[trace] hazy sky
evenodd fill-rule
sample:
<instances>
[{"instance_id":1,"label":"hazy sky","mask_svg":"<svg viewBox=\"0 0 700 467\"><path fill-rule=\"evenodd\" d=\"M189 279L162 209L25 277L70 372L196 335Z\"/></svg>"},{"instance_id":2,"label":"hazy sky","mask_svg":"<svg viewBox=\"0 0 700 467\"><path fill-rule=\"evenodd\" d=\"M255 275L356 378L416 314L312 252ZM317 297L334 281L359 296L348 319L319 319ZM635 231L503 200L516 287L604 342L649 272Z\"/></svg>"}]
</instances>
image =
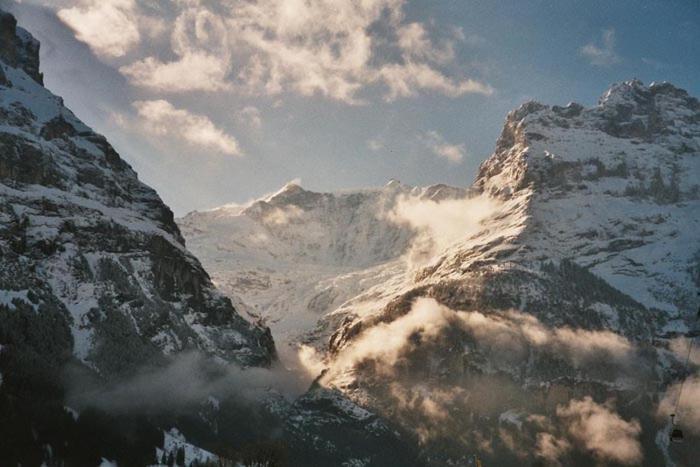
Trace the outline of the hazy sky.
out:
<instances>
[{"instance_id":1,"label":"hazy sky","mask_svg":"<svg viewBox=\"0 0 700 467\"><path fill-rule=\"evenodd\" d=\"M698 97L700 89L700 1L603 0L599 1L533 0L494 1L442 0L160 0L0 0L42 43L42 63L46 83L83 121L107 136L125 160L131 163L144 181L155 187L177 215L230 202L241 202L275 190L289 180L300 178L304 187L315 190L378 186L393 178L409 184L447 183L464 186L470 184L480 163L491 153L507 112L530 98L554 105L575 101L591 106L611 82L633 78L670 81Z\"/></svg>"}]
</instances>

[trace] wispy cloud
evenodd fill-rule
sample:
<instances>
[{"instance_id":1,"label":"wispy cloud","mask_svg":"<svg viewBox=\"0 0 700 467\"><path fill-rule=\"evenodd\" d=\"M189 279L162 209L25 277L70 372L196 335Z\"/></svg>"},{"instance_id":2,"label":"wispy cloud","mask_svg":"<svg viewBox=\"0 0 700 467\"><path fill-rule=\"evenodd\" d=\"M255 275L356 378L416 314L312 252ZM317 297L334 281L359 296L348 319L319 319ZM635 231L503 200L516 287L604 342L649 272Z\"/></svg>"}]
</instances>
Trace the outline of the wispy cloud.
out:
<instances>
[{"instance_id":1,"label":"wispy cloud","mask_svg":"<svg viewBox=\"0 0 700 467\"><path fill-rule=\"evenodd\" d=\"M534 316L515 310L497 312L459 311L443 306L433 299L422 297L415 300L407 313L389 322L381 322L363 327L361 332L335 353L321 379L322 384L344 386L348 381L348 376L362 374L357 380L381 382L391 407L390 413L415 432L422 442L434 437L448 437L475 429L466 420L466 414L483 413L503 417L516 401L532 400L521 407L522 413L514 413L518 440L499 428L496 436L514 453L525 460L530 454L546 461L548 465L572 465L572 459L582 453L604 464L639 465L644 458L640 442L641 425L637 419L625 419L616 410L612 400L600 404L586 395L557 406L555 413L542 414L543 407L519 384L510 385L500 377L495 381L486 375L451 382L450 377L428 382L422 372L417 380L406 363L443 354L445 346L454 345L456 333L464 333L464 348L470 349L466 358L477 365L484 356L488 356L488 372L501 375L511 372L519 373L523 367L540 358L552 359L588 374L598 374L602 366L612 366L609 377L618 378L621 371L632 374L640 356L625 337L606 331L548 326ZM473 447L478 440L462 438L458 441ZM487 451L489 446L478 446Z\"/></svg>"},{"instance_id":2,"label":"wispy cloud","mask_svg":"<svg viewBox=\"0 0 700 467\"><path fill-rule=\"evenodd\" d=\"M92 0L86 4L69 8L65 8L58 11L58 17L73 30L77 39L89 45L96 54L111 57L123 56L127 51L138 43L141 38L137 24L134 18L136 7L136 0Z\"/></svg>"},{"instance_id":3,"label":"wispy cloud","mask_svg":"<svg viewBox=\"0 0 700 467\"><path fill-rule=\"evenodd\" d=\"M548 327L532 315L513 310L500 315L483 313L476 311L457 311L441 305L433 299L420 297L416 300L408 313L389 323L381 323L369 328L336 355L330 370L325 378L329 380L348 369L370 360L375 362L375 370L393 375L396 362L411 349L414 343L409 337L420 332L424 344L438 341L441 334L447 329L459 329L471 335L483 350L493 357L494 366L500 361L513 363L527 360L530 350L534 349L556 356L576 368L597 371L604 361L622 371L632 371L638 357L635 349L627 339L610 331L594 331L564 327L554 328Z\"/></svg>"},{"instance_id":4,"label":"wispy cloud","mask_svg":"<svg viewBox=\"0 0 700 467\"><path fill-rule=\"evenodd\" d=\"M683 424L684 429L696 436L700 435L700 374L695 371L694 374L688 375L684 380L675 382L667 388L661 401L659 404L658 415L666 419L672 414L679 416L680 420L676 420Z\"/></svg>"},{"instance_id":5,"label":"wispy cloud","mask_svg":"<svg viewBox=\"0 0 700 467\"><path fill-rule=\"evenodd\" d=\"M78 39L89 44L95 53L108 59L122 56L134 48L137 56L128 63L121 63L119 69L134 85L162 92L217 91L233 89L257 95L274 95L290 92L306 96L318 95L350 104L365 102L370 89L379 89L386 100L408 97L427 91L456 97L471 93L491 95L492 87L474 77L448 73L457 60L456 45L469 42L463 32L455 33L454 28L446 27L441 32L427 23L406 21L404 11L406 0L365 0L361 2L349 2L345 0L266 0L252 1L248 0L203 2L194 0L158 5L142 0L92 0L83 6L59 9L59 17L74 30ZM155 48L142 38L149 36L154 21L168 25L162 30L170 35L169 48Z\"/></svg>"},{"instance_id":6,"label":"wispy cloud","mask_svg":"<svg viewBox=\"0 0 700 467\"><path fill-rule=\"evenodd\" d=\"M657 70L661 70L667 68L668 66L667 64L659 60L647 57L642 57L641 61L646 65L651 67Z\"/></svg>"},{"instance_id":7,"label":"wispy cloud","mask_svg":"<svg viewBox=\"0 0 700 467\"><path fill-rule=\"evenodd\" d=\"M616 34L614 28L610 28L602 31L600 42L597 44L593 42L586 44L579 49L580 54L588 59L591 65L600 66L608 66L619 62L620 58L615 49L616 41Z\"/></svg>"},{"instance_id":8,"label":"wispy cloud","mask_svg":"<svg viewBox=\"0 0 700 467\"><path fill-rule=\"evenodd\" d=\"M466 149L464 144L454 144L447 142L443 136L436 131L430 131L426 133L425 143L427 147L436 155L442 158L444 158L454 163L458 163L462 161L466 153Z\"/></svg>"},{"instance_id":9,"label":"wispy cloud","mask_svg":"<svg viewBox=\"0 0 700 467\"><path fill-rule=\"evenodd\" d=\"M602 461L610 461L625 465L639 465L643 458L642 449L638 438L641 433L641 424L636 420L626 421L614 411L611 401L605 404L597 404L591 397L587 396L580 400L571 400L567 406L558 406L556 412L558 417L565 421L568 433L574 441Z\"/></svg>"},{"instance_id":10,"label":"wispy cloud","mask_svg":"<svg viewBox=\"0 0 700 467\"><path fill-rule=\"evenodd\" d=\"M241 123L253 129L258 130L262 127L262 118L259 110L256 106L249 105L236 112L236 120Z\"/></svg>"},{"instance_id":11,"label":"wispy cloud","mask_svg":"<svg viewBox=\"0 0 700 467\"><path fill-rule=\"evenodd\" d=\"M200 91L216 91L230 89L230 84L225 80L228 72L228 62L218 57L204 53L188 53L176 61L168 62L162 62L152 57L149 57L120 68L120 72L128 78L135 85L159 91L171 92Z\"/></svg>"},{"instance_id":12,"label":"wispy cloud","mask_svg":"<svg viewBox=\"0 0 700 467\"><path fill-rule=\"evenodd\" d=\"M135 101L133 105L143 125L152 134L158 136L166 136L183 140L192 145L198 146L228 155L243 155L235 138L215 126L213 122L205 116L194 114L186 110L177 108L165 100L151 100L149 101Z\"/></svg>"},{"instance_id":13,"label":"wispy cloud","mask_svg":"<svg viewBox=\"0 0 700 467\"><path fill-rule=\"evenodd\" d=\"M191 7L179 14L172 25L170 41L172 51L177 58L168 62L150 56L121 67L120 71L135 85L165 92L207 91L217 91L230 89L232 84L228 81L231 63L226 23L221 17L202 7Z\"/></svg>"},{"instance_id":14,"label":"wispy cloud","mask_svg":"<svg viewBox=\"0 0 700 467\"><path fill-rule=\"evenodd\" d=\"M501 204L486 196L437 200L427 199L415 196L403 196L398 199L394 208L389 214L389 220L400 225L407 225L417 232L409 252L410 262L414 265L419 266L427 262L444 249L457 241L468 238L483 229L482 222L497 211Z\"/></svg>"},{"instance_id":15,"label":"wispy cloud","mask_svg":"<svg viewBox=\"0 0 700 467\"><path fill-rule=\"evenodd\" d=\"M367 141L367 144L368 148L374 152L378 152L379 151L385 147L384 143L378 139L371 139Z\"/></svg>"}]
</instances>

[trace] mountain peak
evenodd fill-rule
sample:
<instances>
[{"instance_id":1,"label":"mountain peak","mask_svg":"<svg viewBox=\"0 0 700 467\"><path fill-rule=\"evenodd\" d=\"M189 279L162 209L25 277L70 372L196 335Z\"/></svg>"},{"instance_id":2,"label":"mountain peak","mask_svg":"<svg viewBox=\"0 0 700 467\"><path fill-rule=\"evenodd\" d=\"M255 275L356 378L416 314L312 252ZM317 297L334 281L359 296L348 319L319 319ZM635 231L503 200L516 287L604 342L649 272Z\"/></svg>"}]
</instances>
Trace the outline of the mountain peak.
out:
<instances>
[{"instance_id":1,"label":"mountain peak","mask_svg":"<svg viewBox=\"0 0 700 467\"><path fill-rule=\"evenodd\" d=\"M698 100L692 97L683 89L679 88L668 82L653 82L646 86L641 80L634 79L612 84L598 100L598 107L605 109L623 109L640 114L646 114L657 111L662 100L675 100L674 105L689 108L695 111L698 107Z\"/></svg>"},{"instance_id":2,"label":"mountain peak","mask_svg":"<svg viewBox=\"0 0 700 467\"><path fill-rule=\"evenodd\" d=\"M274 204L279 203L285 204L286 203L292 202L298 198L301 197L310 192L301 187L298 180L293 180L288 182L280 189L267 197L260 200L265 202Z\"/></svg>"},{"instance_id":3,"label":"mountain peak","mask_svg":"<svg viewBox=\"0 0 700 467\"><path fill-rule=\"evenodd\" d=\"M385 185L386 188L397 188L402 186L402 183L398 180L393 178L389 180Z\"/></svg>"},{"instance_id":4,"label":"mountain peak","mask_svg":"<svg viewBox=\"0 0 700 467\"><path fill-rule=\"evenodd\" d=\"M13 15L0 9L0 60L12 67L22 69L34 80L43 86L43 75L39 70L40 65L39 60L39 52L40 44L29 32L22 28L17 26L17 21ZM2 70L0 70L0 82L4 81Z\"/></svg>"},{"instance_id":5,"label":"mountain peak","mask_svg":"<svg viewBox=\"0 0 700 467\"><path fill-rule=\"evenodd\" d=\"M596 164L595 174L616 173L626 167L626 173L637 171L660 170L669 185L673 173L675 156L700 152L700 102L685 91L667 82L644 85L641 81L634 79L612 85L601 97L597 106L586 108L573 102L565 106L549 106L536 102L528 102L508 114L494 154L482 164L476 184L477 189L507 195L525 187L583 186L585 181L591 178L589 164ZM635 176L630 183L649 184ZM641 143L653 144L654 151L650 152ZM579 141L575 148L566 141ZM635 187L628 187L627 192L635 192Z\"/></svg>"}]
</instances>

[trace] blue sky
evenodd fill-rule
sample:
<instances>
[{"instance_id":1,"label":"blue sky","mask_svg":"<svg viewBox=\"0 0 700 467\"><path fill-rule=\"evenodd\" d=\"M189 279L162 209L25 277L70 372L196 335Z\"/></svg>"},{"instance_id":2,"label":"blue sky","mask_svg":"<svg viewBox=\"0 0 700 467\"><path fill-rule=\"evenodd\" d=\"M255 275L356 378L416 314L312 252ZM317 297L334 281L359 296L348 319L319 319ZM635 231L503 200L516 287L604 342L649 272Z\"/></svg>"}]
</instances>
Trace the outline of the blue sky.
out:
<instances>
[{"instance_id":1,"label":"blue sky","mask_svg":"<svg viewBox=\"0 0 700 467\"><path fill-rule=\"evenodd\" d=\"M155 187L177 214L231 202L241 202L275 190L289 180L300 178L304 187L317 191L382 185L393 177L409 184L447 183L464 186L471 184L480 163L491 153L507 112L530 98L554 105L575 101L591 106L612 82L634 78L647 82L666 80L700 96L700 1L565 1L367 0L365 11L344 0L316 0L308 2L263 0L253 9L243 0L177 0L170 2L139 0L69 0L25 1L0 0L42 43L42 62L47 87L62 97L81 119L107 136L144 181Z\"/></svg>"}]
</instances>

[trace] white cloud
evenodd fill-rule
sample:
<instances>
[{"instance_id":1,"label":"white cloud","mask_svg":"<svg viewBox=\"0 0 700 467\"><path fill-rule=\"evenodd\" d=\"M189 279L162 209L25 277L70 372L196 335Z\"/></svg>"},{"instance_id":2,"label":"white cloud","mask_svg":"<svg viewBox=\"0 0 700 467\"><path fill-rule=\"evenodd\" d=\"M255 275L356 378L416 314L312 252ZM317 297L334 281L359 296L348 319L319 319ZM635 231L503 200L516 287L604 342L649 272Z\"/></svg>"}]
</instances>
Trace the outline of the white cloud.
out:
<instances>
[{"instance_id":1,"label":"white cloud","mask_svg":"<svg viewBox=\"0 0 700 467\"><path fill-rule=\"evenodd\" d=\"M556 413L567 425L568 434L580 445L601 460L614 462L625 465L640 465L643 458L641 446L638 438L641 432L640 423L635 419L626 421L613 411L611 402L604 405L595 403L590 396L579 400L571 400L567 406L558 406Z\"/></svg>"},{"instance_id":2,"label":"white cloud","mask_svg":"<svg viewBox=\"0 0 700 467\"><path fill-rule=\"evenodd\" d=\"M644 64L653 68L657 70L662 70L668 67L669 66L665 63L659 60L647 57L642 57L641 60Z\"/></svg>"},{"instance_id":3,"label":"white cloud","mask_svg":"<svg viewBox=\"0 0 700 467\"><path fill-rule=\"evenodd\" d=\"M460 239L465 239L479 232L482 227L482 221L495 212L499 204L491 198L484 196L462 199L447 199L439 201L412 196L405 196L398 199L395 208L389 213L389 220L398 224L408 224L419 233L419 237L415 240L410 253L413 261L422 262L418 261L419 257L431 258L437 253Z\"/></svg>"},{"instance_id":4,"label":"white cloud","mask_svg":"<svg viewBox=\"0 0 700 467\"><path fill-rule=\"evenodd\" d=\"M226 60L204 53L192 53L181 57L178 61L164 63L152 57L121 67L120 72L129 78L132 84L160 91L171 92L200 91L216 91L229 89L231 85L225 81L229 66Z\"/></svg>"},{"instance_id":5,"label":"white cloud","mask_svg":"<svg viewBox=\"0 0 700 467\"><path fill-rule=\"evenodd\" d=\"M382 66L377 73L389 90L385 98L389 101L402 97L411 97L417 95L418 91L427 90L438 92L450 97L457 97L469 93L488 95L492 94L493 90L489 85L470 79L459 81L454 81L429 64L409 61L410 62L399 64L395 63Z\"/></svg>"},{"instance_id":6,"label":"white cloud","mask_svg":"<svg viewBox=\"0 0 700 467\"><path fill-rule=\"evenodd\" d=\"M675 413L677 422L683 430L700 437L700 375L695 374L687 377L684 381L675 383L666 389L664 396L660 403L658 412L660 416L666 418ZM682 393L679 403L679 393L682 387Z\"/></svg>"},{"instance_id":7,"label":"white cloud","mask_svg":"<svg viewBox=\"0 0 700 467\"><path fill-rule=\"evenodd\" d=\"M630 367L635 361L636 355L635 350L626 338L608 331L594 331L564 327L554 328L547 327L532 315L516 311L486 314L476 311L456 311L441 305L432 298L419 297L408 313L388 323L380 323L368 328L337 354L326 378L331 378L368 360L376 362L375 370L381 373L392 374L396 364L412 346L411 336L420 333L422 345L436 339L448 328L460 329L472 336L484 353L490 355L493 365L499 365L501 360L508 366L526 361L529 349L536 349L561 358L576 368L593 369L605 360L621 368ZM594 421L602 418L597 416Z\"/></svg>"},{"instance_id":8,"label":"white cloud","mask_svg":"<svg viewBox=\"0 0 700 467\"><path fill-rule=\"evenodd\" d=\"M134 18L136 5L135 0L92 0L82 6L60 9L57 13L58 17L73 30L77 39L89 45L96 54L109 57L121 57L140 41L140 33Z\"/></svg>"},{"instance_id":9,"label":"white cloud","mask_svg":"<svg viewBox=\"0 0 700 467\"><path fill-rule=\"evenodd\" d=\"M174 138L179 138L193 145L199 146L229 155L242 155L235 138L218 128L205 116L193 114L186 110L176 108L166 100L152 100L150 101L135 101L133 105L146 128L154 135L168 136Z\"/></svg>"},{"instance_id":10,"label":"white cloud","mask_svg":"<svg viewBox=\"0 0 700 467\"><path fill-rule=\"evenodd\" d=\"M580 54L587 58L592 65L601 66L606 66L618 63L620 59L615 50L616 38L614 29L610 28L603 31L601 37L601 44L590 43L585 45L579 49Z\"/></svg>"},{"instance_id":11,"label":"white cloud","mask_svg":"<svg viewBox=\"0 0 700 467\"><path fill-rule=\"evenodd\" d=\"M552 465L561 466L560 458L570 451L572 447L570 443L566 439L558 438L549 433L541 432L536 435L535 455L548 461Z\"/></svg>"},{"instance_id":12,"label":"white cloud","mask_svg":"<svg viewBox=\"0 0 700 467\"><path fill-rule=\"evenodd\" d=\"M334 371L344 371L366 360L373 360L379 363L377 370L389 373L393 372L393 367L404 351L410 343L410 337L420 330L422 338L427 339L437 337L450 323L455 321L455 312L438 304L434 299L420 298L414 302L410 312L389 323L380 323L368 329L336 356L332 367ZM329 370L328 377L332 376L334 372Z\"/></svg>"},{"instance_id":13,"label":"white cloud","mask_svg":"<svg viewBox=\"0 0 700 467\"><path fill-rule=\"evenodd\" d=\"M362 103L378 89L389 100L413 96L426 91L456 97L471 93L488 95L493 91L490 86L471 77L449 74L447 70L457 60L456 45L467 41L462 30L453 27L435 28L426 23L405 21L403 10L407 0L364 0L360 2L341 0L243 0L206 2L194 1L177 1L166 6L147 4L141 0L92 0L84 6L60 9L59 16L74 29L78 38L89 44L99 55L118 58L133 48L139 52L139 57L119 69L134 85L167 92L236 90L253 94L275 95L290 92L306 96L318 95L350 104ZM170 32L169 48L163 49L161 41L146 41L154 33Z\"/></svg>"},{"instance_id":14,"label":"white cloud","mask_svg":"<svg viewBox=\"0 0 700 467\"><path fill-rule=\"evenodd\" d=\"M325 368L321 355L312 347L301 343L297 349L297 358L300 364L300 368L309 376L312 378L316 378Z\"/></svg>"},{"instance_id":15,"label":"white cloud","mask_svg":"<svg viewBox=\"0 0 700 467\"><path fill-rule=\"evenodd\" d=\"M260 112L258 108L254 106L246 106L237 112L236 113L236 118L239 122L257 130L262 127L262 120Z\"/></svg>"},{"instance_id":16,"label":"white cloud","mask_svg":"<svg viewBox=\"0 0 700 467\"><path fill-rule=\"evenodd\" d=\"M334 354L322 379L323 384L342 386L355 379L357 372L371 372L377 382L387 382L386 395L392 405L391 412L414 430L422 442L436 436L452 436L466 413L482 411L501 413L515 400L522 389L517 385L510 388L500 380L497 386L486 385L487 391L478 383L464 386L414 380L406 371L416 352L429 362L434 348L443 348L445 339L452 339L456 332L462 332L471 337L469 347L488 357L490 371L500 375L504 371L520 371L536 355L545 354L575 368L594 371L604 362L613 363L618 370L634 363L637 354L626 339L610 332L547 326L531 315L516 311L483 313L476 311L456 311L440 304L432 298L421 297L415 300L407 313L389 322L380 322L366 327L352 340ZM530 440L525 450L553 465L567 465L568 455L573 450L586 453L604 463L636 465L643 459L639 438L642 428L637 420L624 420L614 409L612 402L597 404L589 396L557 407L555 420L537 414L526 418L538 432L534 449ZM507 432L499 430L500 437L515 453L521 452L516 439L509 438ZM517 424L525 423L520 415Z\"/></svg>"},{"instance_id":17,"label":"white cloud","mask_svg":"<svg viewBox=\"0 0 700 467\"><path fill-rule=\"evenodd\" d=\"M375 152L376 152L384 148L384 145L380 140L376 139L371 139L367 141L367 145L369 149Z\"/></svg>"},{"instance_id":18,"label":"white cloud","mask_svg":"<svg viewBox=\"0 0 700 467\"><path fill-rule=\"evenodd\" d=\"M230 53L227 39L228 33L224 20L207 9L191 7L186 9L179 14L172 25L171 48L177 59L170 61L163 61L151 56L121 67L119 71L135 85L171 93L193 91L218 91L231 89L231 83L227 80L230 69Z\"/></svg>"},{"instance_id":19,"label":"white cloud","mask_svg":"<svg viewBox=\"0 0 700 467\"><path fill-rule=\"evenodd\" d=\"M408 425L418 436L421 443L425 443L431 439L440 436L453 436L454 432L449 430L451 420L454 416L454 408L466 405L469 401L471 394L462 388L452 386L442 387L426 384L407 385L403 382L390 382L388 393L402 418L409 414L415 417L408 421Z\"/></svg>"},{"instance_id":20,"label":"white cloud","mask_svg":"<svg viewBox=\"0 0 700 467\"><path fill-rule=\"evenodd\" d=\"M464 144L452 144L445 141L444 137L435 131L431 131L426 134L426 144L431 151L436 155L455 163L461 162L465 155L466 151Z\"/></svg>"},{"instance_id":21,"label":"white cloud","mask_svg":"<svg viewBox=\"0 0 700 467\"><path fill-rule=\"evenodd\" d=\"M428 32L423 24L415 22L404 25L398 27L397 32L398 43L399 47L409 55L415 58L425 59L433 61L437 63L448 63L455 59L454 45L453 41L445 41L442 47L436 46L430 38ZM461 36L457 36L462 41L463 31Z\"/></svg>"},{"instance_id":22,"label":"white cloud","mask_svg":"<svg viewBox=\"0 0 700 467\"><path fill-rule=\"evenodd\" d=\"M304 211L300 207L293 205L289 205L286 209L276 208L271 211L264 216L263 222L270 224L282 225L286 225L294 221L299 219L304 215Z\"/></svg>"}]
</instances>

